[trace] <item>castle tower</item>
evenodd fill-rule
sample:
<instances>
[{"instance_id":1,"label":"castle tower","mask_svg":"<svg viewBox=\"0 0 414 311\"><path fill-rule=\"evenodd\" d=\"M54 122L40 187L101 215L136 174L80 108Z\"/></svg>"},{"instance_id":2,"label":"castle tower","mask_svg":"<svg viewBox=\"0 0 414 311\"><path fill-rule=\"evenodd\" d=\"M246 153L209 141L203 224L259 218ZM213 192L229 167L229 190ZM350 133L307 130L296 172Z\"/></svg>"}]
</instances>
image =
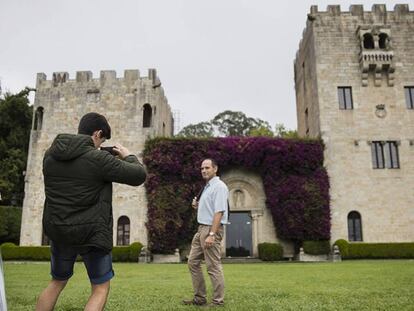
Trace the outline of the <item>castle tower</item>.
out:
<instances>
[{"instance_id":1,"label":"castle tower","mask_svg":"<svg viewBox=\"0 0 414 311\"><path fill-rule=\"evenodd\" d=\"M117 78L115 71L101 71L99 79L93 79L91 71L76 72L76 79L70 80L67 72L54 72L52 80L46 80L45 73L39 73L37 77L33 124L31 134L25 184L25 196L23 208L20 245L40 245L45 243L42 233L42 218L44 199L44 192L42 168L42 161L44 153L58 133L77 133L77 127L82 116L89 112L97 112L106 116L112 128L112 138L104 145L109 145L118 142L140 157L143 150L146 139L157 136L171 136L173 132L173 120L171 111L155 69L150 69L147 77L140 77L139 70L126 70L123 78ZM114 245L128 244L137 241L147 245L147 235L145 226L147 211L147 203L144 186L132 187L118 184L114 184L113 208L114 224Z\"/></svg>"},{"instance_id":2,"label":"castle tower","mask_svg":"<svg viewBox=\"0 0 414 311\"><path fill-rule=\"evenodd\" d=\"M331 212L332 221L331 236L332 242L340 238L352 241L377 242L414 242L414 38L414 12L409 10L408 5L396 5L393 11L387 11L385 5L373 5L372 11L364 11L362 5L352 5L348 12L342 12L339 5L330 5L325 12L318 11L318 6L312 6L294 64L298 127L299 135L303 137L321 138L325 144L325 164L330 178Z\"/></svg>"}]
</instances>

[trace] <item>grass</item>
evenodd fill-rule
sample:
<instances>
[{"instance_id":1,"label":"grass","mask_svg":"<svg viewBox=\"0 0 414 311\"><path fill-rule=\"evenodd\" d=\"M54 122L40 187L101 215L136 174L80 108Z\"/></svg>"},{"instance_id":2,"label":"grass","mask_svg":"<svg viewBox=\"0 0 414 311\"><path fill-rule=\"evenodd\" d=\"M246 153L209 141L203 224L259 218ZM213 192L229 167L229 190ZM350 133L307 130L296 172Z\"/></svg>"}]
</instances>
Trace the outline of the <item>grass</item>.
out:
<instances>
[{"instance_id":1,"label":"grass","mask_svg":"<svg viewBox=\"0 0 414 311\"><path fill-rule=\"evenodd\" d=\"M224 264L226 284L226 306L219 310L385 310L414 310L414 260L377 260L375 261L347 261L340 263L302 263ZM192 294L191 280L186 265L182 264L147 265L119 263L113 265L116 275L111 284L111 291L105 310L197 310L201 308L180 305L182 298L191 298ZM49 263L14 263L4 262L7 299L9 310L33 310L38 295L47 284L49 279ZM82 310L89 293L89 282L82 263L76 263L74 275L61 295L55 310L75 311ZM211 296L211 286L207 288ZM211 285L208 277L207 284Z\"/></svg>"}]
</instances>

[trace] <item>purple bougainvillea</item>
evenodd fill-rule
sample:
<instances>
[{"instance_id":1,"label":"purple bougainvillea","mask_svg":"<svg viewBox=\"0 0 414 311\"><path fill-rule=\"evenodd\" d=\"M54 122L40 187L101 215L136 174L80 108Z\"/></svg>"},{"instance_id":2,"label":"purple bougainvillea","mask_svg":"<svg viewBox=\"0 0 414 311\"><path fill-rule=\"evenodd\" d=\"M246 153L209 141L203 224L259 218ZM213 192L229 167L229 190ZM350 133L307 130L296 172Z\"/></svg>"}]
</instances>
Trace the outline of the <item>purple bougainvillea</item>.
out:
<instances>
[{"instance_id":1,"label":"purple bougainvillea","mask_svg":"<svg viewBox=\"0 0 414 311\"><path fill-rule=\"evenodd\" d=\"M327 174L323 166L323 145L321 141L281 139L262 137L227 137L206 139L160 138L148 140L144 152L144 162L148 170L146 186L148 202L148 217L147 226L149 237L149 247L155 253L171 253L189 243L196 228L196 213L191 207L191 200L203 186L199 168L202 160L207 157L215 158L222 171L232 167L243 167L257 171L262 176L266 197L266 206L270 209L278 237L297 243L306 240L330 240L329 182Z\"/></svg>"}]
</instances>

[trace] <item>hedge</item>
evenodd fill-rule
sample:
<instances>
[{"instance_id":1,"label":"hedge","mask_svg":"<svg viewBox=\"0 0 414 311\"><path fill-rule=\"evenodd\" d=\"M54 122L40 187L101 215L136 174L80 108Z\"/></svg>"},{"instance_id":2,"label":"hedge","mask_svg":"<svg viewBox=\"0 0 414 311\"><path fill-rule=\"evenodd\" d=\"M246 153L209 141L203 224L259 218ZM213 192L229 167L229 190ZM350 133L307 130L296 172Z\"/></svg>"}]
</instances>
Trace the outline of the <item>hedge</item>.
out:
<instances>
[{"instance_id":1,"label":"hedge","mask_svg":"<svg viewBox=\"0 0 414 311\"><path fill-rule=\"evenodd\" d=\"M1 245L1 253L4 260L22 260L45 261L50 261L50 246L17 246L12 243L5 243ZM117 246L113 247L112 254L112 258L113 262L138 262L138 257L143 245L139 242L135 242L128 246Z\"/></svg>"},{"instance_id":2,"label":"hedge","mask_svg":"<svg viewBox=\"0 0 414 311\"><path fill-rule=\"evenodd\" d=\"M157 138L146 141L143 159L148 171L147 180L145 184L148 202L148 218L147 225L150 250L154 253L166 254L173 253L176 248L182 249L191 242L191 238L197 229L196 213L191 207L191 199L198 194L204 183L201 177L199 168L203 159L214 158L219 166L219 173L237 167L255 171L262 178L266 199L266 206L271 213L278 237L299 244L305 240L330 240L329 179L323 164L323 143L319 140L301 140L261 137L224 137L222 138L189 139L183 138Z\"/></svg>"},{"instance_id":3,"label":"hedge","mask_svg":"<svg viewBox=\"0 0 414 311\"><path fill-rule=\"evenodd\" d=\"M329 240L318 240L314 241L304 241L303 243L303 247L304 251L306 254L315 255L320 255L329 254L331 249L330 242Z\"/></svg>"},{"instance_id":4,"label":"hedge","mask_svg":"<svg viewBox=\"0 0 414 311\"><path fill-rule=\"evenodd\" d=\"M259 245L258 243L259 258L264 261L273 261L282 260L283 258L283 248L280 244L274 243L260 243Z\"/></svg>"},{"instance_id":5,"label":"hedge","mask_svg":"<svg viewBox=\"0 0 414 311\"><path fill-rule=\"evenodd\" d=\"M405 259L414 258L414 243L366 243L354 242L350 243L344 240L338 240L333 244L338 245L340 250L342 258L347 259Z\"/></svg>"},{"instance_id":6,"label":"hedge","mask_svg":"<svg viewBox=\"0 0 414 311\"><path fill-rule=\"evenodd\" d=\"M12 243L5 243L1 245L1 253L4 260L25 260L42 261L46 261L50 260L50 246L17 246Z\"/></svg>"}]
</instances>

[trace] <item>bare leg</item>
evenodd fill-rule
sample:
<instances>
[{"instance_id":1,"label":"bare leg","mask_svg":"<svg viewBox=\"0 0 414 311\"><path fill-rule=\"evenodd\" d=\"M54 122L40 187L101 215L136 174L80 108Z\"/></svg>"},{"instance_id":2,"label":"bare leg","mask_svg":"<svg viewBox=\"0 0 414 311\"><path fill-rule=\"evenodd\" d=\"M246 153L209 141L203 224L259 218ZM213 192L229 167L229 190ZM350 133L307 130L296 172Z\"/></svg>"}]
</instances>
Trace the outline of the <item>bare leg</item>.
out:
<instances>
[{"instance_id":1,"label":"bare leg","mask_svg":"<svg viewBox=\"0 0 414 311\"><path fill-rule=\"evenodd\" d=\"M53 310L57 300L61 292L67 284L67 280L65 281L52 280L47 287L43 290L38 299L36 306L36 311L49 311Z\"/></svg>"},{"instance_id":2,"label":"bare leg","mask_svg":"<svg viewBox=\"0 0 414 311\"><path fill-rule=\"evenodd\" d=\"M110 286L110 281L100 284L92 284L92 291L84 310L87 311L100 311L104 309L109 292Z\"/></svg>"}]
</instances>

